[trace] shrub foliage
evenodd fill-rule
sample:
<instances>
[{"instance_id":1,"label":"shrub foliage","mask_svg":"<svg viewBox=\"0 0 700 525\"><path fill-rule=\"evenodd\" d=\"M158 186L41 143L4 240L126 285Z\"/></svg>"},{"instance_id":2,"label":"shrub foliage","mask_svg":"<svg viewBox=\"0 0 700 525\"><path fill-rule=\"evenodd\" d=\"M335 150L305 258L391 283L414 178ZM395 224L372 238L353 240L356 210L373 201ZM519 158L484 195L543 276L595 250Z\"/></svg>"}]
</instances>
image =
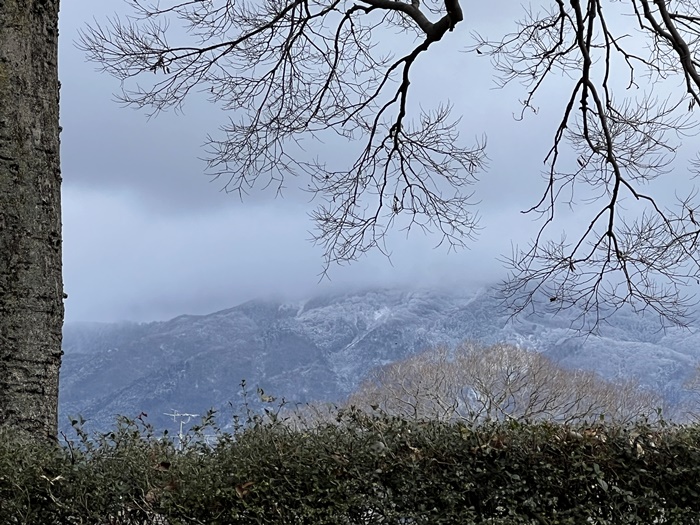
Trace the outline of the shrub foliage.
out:
<instances>
[{"instance_id":1,"label":"shrub foliage","mask_svg":"<svg viewBox=\"0 0 700 525\"><path fill-rule=\"evenodd\" d=\"M227 434L218 429L211 414L189 434L184 446L165 435L156 437L142 416L133 420L121 418L111 433L88 437L76 422L77 438L65 438L63 447L22 441L5 432L0 437L0 524L334 524L552 524L697 523L700 512L700 427L656 424L570 426L543 422L532 424L510 421L469 426L459 422L423 421L349 408L333 411L333 418L307 423L272 411L265 417L253 416ZM214 434L216 441L203 439Z\"/></svg>"}]
</instances>

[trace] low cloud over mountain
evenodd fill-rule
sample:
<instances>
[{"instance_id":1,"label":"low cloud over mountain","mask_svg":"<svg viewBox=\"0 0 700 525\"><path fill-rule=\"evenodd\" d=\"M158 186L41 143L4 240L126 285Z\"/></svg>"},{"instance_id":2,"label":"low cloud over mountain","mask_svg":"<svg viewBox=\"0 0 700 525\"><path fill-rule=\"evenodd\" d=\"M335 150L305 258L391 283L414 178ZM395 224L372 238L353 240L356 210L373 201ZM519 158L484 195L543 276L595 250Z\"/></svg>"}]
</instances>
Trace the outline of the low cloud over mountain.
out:
<instances>
[{"instance_id":1,"label":"low cloud over mountain","mask_svg":"<svg viewBox=\"0 0 700 525\"><path fill-rule=\"evenodd\" d=\"M569 327L575 312L527 316L511 323L490 290L456 292L375 290L315 298L292 304L269 301L253 301L205 316L181 316L169 321L144 324L68 324L65 328L60 404L62 429L68 426L68 415L81 414L93 428L109 428L117 414L133 417L144 411L158 428L174 425L166 413L172 411L203 414L210 408L239 407L241 402L241 380L246 380L254 395L257 386L266 392L294 402L339 401L352 392L371 369L405 357L435 345L455 345L467 339L484 343L508 342L542 352L567 367L595 370L607 379L634 377L662 394L673 404L686 397L683 384L700 358L700 337L696 330L670 328L665 332L652 320L621 311L595 335L584 336Z\"/></svg>"}]
</instances>

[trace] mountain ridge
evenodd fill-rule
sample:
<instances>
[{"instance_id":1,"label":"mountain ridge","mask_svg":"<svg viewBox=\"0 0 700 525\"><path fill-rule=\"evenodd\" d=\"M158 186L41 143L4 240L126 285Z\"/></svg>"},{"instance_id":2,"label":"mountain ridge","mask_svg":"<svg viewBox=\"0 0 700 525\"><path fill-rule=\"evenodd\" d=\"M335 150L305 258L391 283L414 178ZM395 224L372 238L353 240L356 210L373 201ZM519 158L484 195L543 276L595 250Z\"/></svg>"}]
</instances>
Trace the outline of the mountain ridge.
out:
<instances>
[{"instance_id":1,"label":"mountain ridge","mask_svg":"<svg viewBox=\"0 0 700 525\"><path fill-rule=\"evenodd\" d=\"M539 351L566 367L594 370L607 379L635 377L676 404L684 399L683 384L700 357L698 331L671 328L661 334L653 323L623 310L614 316L614 324L602 326L600 334L583 337L569 326L577 312L531 314L511 321L491 289L441 291L386 288L324 295L299 301L254 300L206 315L185 315L154 323L66 324L64 339L64 360L60 398L61 427L65 429L69 415L81 414L97 429L108 429L116 414L133 416L146 411L157 428L172 426L172 421L164 414L172 410L201 413L212 407L241 406L240 381L295 402L341 401L355 389L370 370L437 345L453 346L467 340L486 344L509 343Z\"/></svg>"}]
</instances>

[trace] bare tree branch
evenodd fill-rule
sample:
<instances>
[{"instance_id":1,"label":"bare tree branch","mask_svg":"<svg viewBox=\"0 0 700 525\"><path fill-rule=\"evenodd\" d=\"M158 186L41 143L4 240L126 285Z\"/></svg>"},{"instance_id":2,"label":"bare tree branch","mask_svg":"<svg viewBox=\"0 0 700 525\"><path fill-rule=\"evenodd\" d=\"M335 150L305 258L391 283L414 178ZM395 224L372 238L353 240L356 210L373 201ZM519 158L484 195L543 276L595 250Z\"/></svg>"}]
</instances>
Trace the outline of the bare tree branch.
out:
<instances>
[{"instance_id":1,"label":"bare tree branch","mask_svg":"<svg viewBox=\"0 0 700 525\"><path fill-rule=\"evenodd\" d=\"M437 231L450 246L460 246L476 232L477 218L471 210L471 192L464 191L485 163L484 143L468 148L460 144L457 121L450 118L451 105L440 104L415 116L409 104L410 72L416 60L464 18L457 0L446 0L436 21L428 19L435 9L423 10L418 1L366 0L356 3L342 1L318 2L307 0L245 2L196 0L174 3L166 7L129 0L135 16L126 20L112 18L105 26L97 23L83 31L79 45L105 71L122 80L122 103L150 110L152 115L171 107L179 109L193 90L207 90L210 99L232 113L228 124L222 127L223 138L208 137L208 172L225 179L225 190L243 195L256 186L272 186L281 191L288 176L305 175L310 182L306 187L321 202L311 215L319 227L313 239L325 249L326 264L351 261L374 247L384 251L383 238L398 217L403 227ZM357 160L348 168L335 168L336 160L303 159L304 139L333 140L336 136L359 146ZM375 42L380 26L397 22L397 17L423 37L398 60L379 51ZM187 28L187 35L168 31L172 18ZM156 73L152 82L135 84L131 80L147 72ZM181 40L195 43L177 46L167 40L173 34Z\"/></svg>"},{"instance_id":2,"label":"bare tree branch","mask_svg":"<svg viewBox=\"0 0 700 525\"><path fill-rule=\"evenodd\" d=\"M142 0L127 0L134 16L95 23L83 31L79 45L101 68L122 81L121 102L156 113L169 108L179 109L194 91L202 91L230 114L218 137L208 137L208 172L223 179L226 190L243 196L255 187L272 187L281 192L289 176L305 176L304 186L318 203L311 215L318 227L312 239L324 248L326 265L352 261L373 248L388 254L384 241L391 226L437 232L449 247L463 246L479 230L470 186L486 164L485 139L468 148L459 140L460 121L451 117L451 104L437 103L424 111L414 102L410 75L421 60L465 18L460 0L179 0L164 0L149 4ZM577 307L581 329L594 329L625 303L640 311L652 310L668 323L685 324L694 301L687 287L700 279L696 193L679 195L675 204L658 200L648 184L670 175L682 140L694 134L697 122L693 112L700 101L700 8L695 0L627 0L607 4L601 0L552 0L526 10L515 31L493 41L474 32L473 50L491 58L502 86L517 81L526 89L519 118L537 109L536 100L551 80L569 83L550 150L545 154L545 186L540 199L524 211L540 218L541 228L529 247L517 248L505 260L512 273L502 287L506 303L518 314L543 298L555 310ZM587 216L578 230L559 237L552 230L563 208L582 207ZM315 158L308 156L309 142L334 150L341 141L344 154ZM389 51L382 41L390 26L410 36ZM660 97L653 83L676 79L683 91Z\"/></svg>"},{"instance_id":3,"label":"bare tree branch","mask_svg":"<svg viewBox=\"0 0 700 525\"><path fill-rule=\"evenodd\" d=\"M680 196L674 206L660 203L643 188L661 176L669 174L682 139L694 134L697 122L685 108L693 109L699 97L698 54L700 19L696 2L673 2L674 12L667 1L630 0L629 4L649 48L646 57L639 53L640 44L620 29L620 16L612 23L600 0L555 0L551 8L540 13L529 11L516 32L494 42L477 35L476 50L492 57L503 86L517 79L525 85L527 92L522 111L535 108L534 99L549 78L562 73L574 80L551 148L545 160L547 185L540 201L524 212L538 214L542 221L538 235L526 249L515 248L505 260L512 273L502 287L508 306L517 314L543 299L556 311L577 306L579 329L593 329L626 303L639 312L652 309L662 320L681 325L687 322L693 297L685 292L699 274L695 194ZM639 76L660 79L682 76L687 92L673 99L655 97L650 82L639 97L614 97L616 79L625 68L628 75L627 89L640 89ZM575 197L582 194L586 209L593 209L589 221L581 232L553 240L550 231L560 206L573 207L580 204ZM622 204L631 197L631 211Z\"/></svg>"}]
</instances>

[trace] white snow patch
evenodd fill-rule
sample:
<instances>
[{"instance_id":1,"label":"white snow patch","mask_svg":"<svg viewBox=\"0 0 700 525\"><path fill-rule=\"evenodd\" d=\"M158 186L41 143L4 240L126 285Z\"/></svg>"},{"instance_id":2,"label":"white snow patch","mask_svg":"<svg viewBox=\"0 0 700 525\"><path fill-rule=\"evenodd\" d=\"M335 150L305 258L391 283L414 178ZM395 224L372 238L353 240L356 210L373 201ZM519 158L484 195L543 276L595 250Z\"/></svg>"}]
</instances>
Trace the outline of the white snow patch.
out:
<instances>
[{"instance_id":1,"label":"white snow patch","mask_svg":"<svg viewBox=\"0 0 700 525\"><path fill-rule=\"evenodd\" d=\"M389 317L391 313L389 308L387 307L383 307L380 309L375 311L373 317L374 322L387 318L385 317Z\"/></svg>"}]
</instances>

